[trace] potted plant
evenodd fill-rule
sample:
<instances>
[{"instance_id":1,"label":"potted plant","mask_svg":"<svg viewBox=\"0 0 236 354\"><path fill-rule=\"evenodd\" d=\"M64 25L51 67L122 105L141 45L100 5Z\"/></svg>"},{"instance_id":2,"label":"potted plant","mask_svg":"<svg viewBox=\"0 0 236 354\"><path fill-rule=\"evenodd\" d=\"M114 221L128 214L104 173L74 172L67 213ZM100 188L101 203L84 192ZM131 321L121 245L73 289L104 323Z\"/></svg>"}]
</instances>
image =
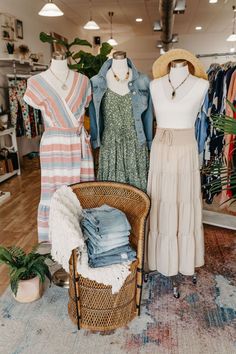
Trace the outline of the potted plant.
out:
<instances>
[{"instance_id":1,"label":"potted plant","mask_svg":"<svg viewBox=\"0 0 236 354\"><path fill-rule=\"evenodd\" d=\"M8 41L6 45L7 49L7 50L9 57L13 57L14 49L14 43L9 42Z\"/></svg>"},{"instance_id":2,"label":"potted plant","mask_svg":"<svg viewBox=\"0 0 236 354\"><path fill-rule=\"evenodd\" d=\"M0 246L0 264L5 264L9 267L10 283L11 289L16 300L23 303L31 302L36 300L40 298L42 294L42 285L47 277L51 282L51 276L48 265L44 262L48 259L51 259L51 255L49 253L45 254L40 254L36 252L38 246L34 246L28 254L24 252L22 248L16 246L10 247L6 247Z\"/></svg>"},{"instance_id":3,"label":"potted plant","mask_svg":"<svg viewBox=\"0 0 236 354\"><path fill-rule=\"evenodd\" d=\"M19 51L20 59L24 60L27 59L28 59L29 49L29 47L27 45L23 44L21 45L20 45L18 49Z\"/></svg>"}]
</instances>

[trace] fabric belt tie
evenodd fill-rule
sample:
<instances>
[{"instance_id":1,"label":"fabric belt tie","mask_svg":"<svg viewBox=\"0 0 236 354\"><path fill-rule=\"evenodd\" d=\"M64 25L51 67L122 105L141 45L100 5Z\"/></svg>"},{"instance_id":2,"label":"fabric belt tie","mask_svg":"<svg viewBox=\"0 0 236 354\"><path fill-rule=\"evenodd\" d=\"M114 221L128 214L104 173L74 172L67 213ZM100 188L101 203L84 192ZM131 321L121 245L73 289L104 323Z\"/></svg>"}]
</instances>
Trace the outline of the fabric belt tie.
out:
<instances>
[{"instance_id":1,"label":"fabric belt tie","mask_svg":"<svg viewBox=\"0 0 236 354\"><path fill-rule=\"evenodd\" d=\"M89 144L90 138L89 134L87 133L86 129L85 129L83 124L80 124L76 131L77 136L80 137L81 141L81 152L82 158L83 158L87 157L88 153L87 144Z\"/></svg>"},{"instance_id":2,"label":"fabric belt tie","mask_svg":"<svg viewBox=\"0 0 236 354\"><path fill-rule=\"evenodd\" d=\"M170 146L173 144L173 133L172 131L168 129L164 129L160 134L160 139L159 139L162 143L167 144Z\"/></svg>"}]
</instances>

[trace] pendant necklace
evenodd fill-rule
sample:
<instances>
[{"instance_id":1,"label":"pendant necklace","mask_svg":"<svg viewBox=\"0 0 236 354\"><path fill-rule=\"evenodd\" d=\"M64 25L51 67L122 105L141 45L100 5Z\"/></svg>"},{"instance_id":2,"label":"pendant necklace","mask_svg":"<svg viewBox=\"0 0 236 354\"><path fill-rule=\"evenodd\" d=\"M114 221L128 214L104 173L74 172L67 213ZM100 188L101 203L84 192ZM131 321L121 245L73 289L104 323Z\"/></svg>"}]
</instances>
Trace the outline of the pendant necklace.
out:
<instances>
[{"instance_id":1,"label":"pendant necklace","mask_svg":"<svg viewBox=\"0 0 236 354\"><path fill-rule=\"evenodd\" d=\"M176 87L174 87L171 81L169 73L168 74L168 80L172 88L172 97L171 97L173 100L176 94L176 91L179 87L183 85L184 83L188 78L190 74L190 72L183 81Z\"/></svg>"},{"instance_id":2,"label":"pendant necklace","mask_svg":"<svg viewBox=\"0 0 236 354\"><path fill-rule=\"evenodd\" d=\"M67 87L66 82L68 78L70 72L69 68L68 71L65 81L63 81L58 77L57 76L51 69L50 67L49 69L56 79L62 83L61 89L62 88L63 90L67 90L68 89L68 85Z\"/></svg>"},{"instance_id":3,"label":"pendant necklace","mask_svg":"<svg viewBox=\"0 0 236 354\"><path fill-rule=\"evenodd\" d=\"M114 72L112 68L111 68L113 75L116 80L116 81L121 82L127 81L129 77L130 73L129 74L129 70L128 70L124 79L119 78L117 74Z\"/></svg>"}]
</instances>

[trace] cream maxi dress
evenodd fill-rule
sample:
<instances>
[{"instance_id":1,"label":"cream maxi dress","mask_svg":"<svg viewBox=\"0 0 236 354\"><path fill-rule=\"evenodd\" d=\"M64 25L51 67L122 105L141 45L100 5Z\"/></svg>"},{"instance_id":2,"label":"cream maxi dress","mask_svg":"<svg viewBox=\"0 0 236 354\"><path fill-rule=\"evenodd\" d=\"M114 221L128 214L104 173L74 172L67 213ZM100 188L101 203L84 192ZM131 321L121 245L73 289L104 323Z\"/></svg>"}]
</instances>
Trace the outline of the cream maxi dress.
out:
<instances>
[{"instance_id":1,"label":"cream maxi dress","mask_svg":"<svg viewBox=\"0 0 236 354\"><path fill-rule=\"evenodd\" d=\"M195 267L201 267L204 263L204 240L202 222L202 207L198 148L195 136L195 130L194 127L190 129L173 129L169 128L165 129L157 128L156 134L151 147L150 166L147 191L151 199L150 221L148 239L148 265L150 270L157 270L164 275L171 276L181 273L185 275L193 275L195 271ZM159 103L163 110L162 114L169 114L174 120L174 114L177 108L184 114L187 109L191 111L191 96L189 92L181 101L181 104L171 103L167 100L166 93L160 90Z\"/></svg>"}]
</instances>

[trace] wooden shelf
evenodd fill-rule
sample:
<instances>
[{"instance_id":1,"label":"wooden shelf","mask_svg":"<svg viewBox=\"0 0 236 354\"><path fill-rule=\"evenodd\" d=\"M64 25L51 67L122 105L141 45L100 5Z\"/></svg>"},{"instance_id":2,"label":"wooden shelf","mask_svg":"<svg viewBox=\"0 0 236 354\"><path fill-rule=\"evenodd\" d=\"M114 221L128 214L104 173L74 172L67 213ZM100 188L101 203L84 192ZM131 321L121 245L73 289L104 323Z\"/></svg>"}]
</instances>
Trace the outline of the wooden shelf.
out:
<instances>
[{"instance_id":1,"label":"wooden shelf","mask_svg":"<svg viewBox=\"0 0 236 354\"><path fill-rule=\"evenodd\" d=\"M13 58L9 57L2 57L1 59L0 57L0 62L7 63L11 63L15 61L17 63L22 65L26 65L26 64L30 66L32 66L32 62L31 61L27 59L28 60L23 60L18 58L14 58L13 56Z\"/></svg>"},{"instance_id":2,"label":"wooden shelf","mask_svg":"<svg viewBox=\"0 0 236 354\"><path fill-rule=\"evenodd\" d=\"M2 131L0 131L0 136L10 135L14 133L15 129L13 128L8 128L10 129L6 129Z\"/></svg>"},{"instance_id":3,"label":"wooden shelf","mask_svg":"<svg viewBox=\"0 0 236 354\"><path fill-rule=\"evenodd\" d=\"M8 179L9 178L10 178L15 175L18 174L19 170L14 170L13 172L4 174L5 175L0 175L0 183Z\"/></svg>"}]
</instances>

